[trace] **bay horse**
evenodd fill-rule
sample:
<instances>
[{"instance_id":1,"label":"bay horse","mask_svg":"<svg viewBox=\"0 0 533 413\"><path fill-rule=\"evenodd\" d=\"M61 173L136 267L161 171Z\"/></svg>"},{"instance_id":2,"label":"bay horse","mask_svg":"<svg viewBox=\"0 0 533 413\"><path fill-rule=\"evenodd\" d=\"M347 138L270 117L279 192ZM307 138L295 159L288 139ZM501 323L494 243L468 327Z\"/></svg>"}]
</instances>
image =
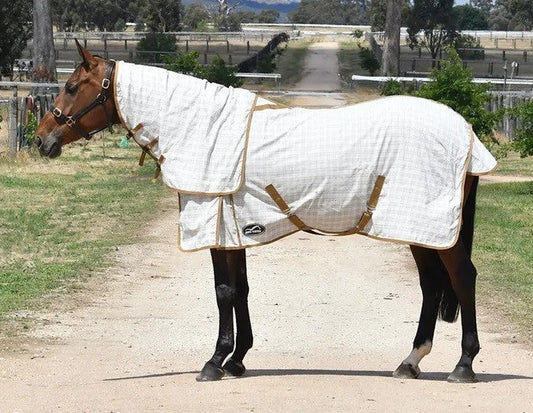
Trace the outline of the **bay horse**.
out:
<instances>
[{"instance_id":1,"label":"bay horse","mask_svg":"<svg viewBox=\"0 0 533 413\"><path fill-rule=\"evenodd\" d=\"M460 309L462 328L461 354L458 363L447 379L452 382L475 382L476 377L472 367L473 361L480 349L476 323L475 291L476 269L471 260L473 238L475 205L478 176L465 175L462 187L462 209L460 213L460 229L455 243L443 250L414 244L409 246L417 266L423 299L417 331L414 338L412 350L393 373L396 378L417 378L420 373L419 363L431 350L437 318L450 322L456 321ZM60 155L62 146L82 138L89 139L98 131L122 121L118 112L115 91L115 63L93 55L77 42L78 51L82 60L56 99L52 108L42 119L36 131L36 144L42 156L54 158ZM197 381L211 381L221 379L224 375L241 376L245 373L244 358L253 343L252 331L248 307L248 287L245 248L228 249L220 248L210 248L219 316L219 328L215 351L210 360L206 362L198 376ZM234 331L233 315L236 321L236 335Z\"/></svg>"}]
</instances>

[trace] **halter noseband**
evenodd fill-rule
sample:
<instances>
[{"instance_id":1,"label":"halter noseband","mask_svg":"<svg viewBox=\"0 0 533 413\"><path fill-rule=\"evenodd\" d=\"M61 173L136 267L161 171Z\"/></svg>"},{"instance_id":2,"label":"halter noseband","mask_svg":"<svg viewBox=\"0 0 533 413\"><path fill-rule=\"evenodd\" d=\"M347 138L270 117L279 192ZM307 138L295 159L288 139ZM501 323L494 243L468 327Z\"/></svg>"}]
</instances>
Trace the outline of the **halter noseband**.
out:
<instances>
[{"instance_id":1,"label":"halter noseband","mask_svg":"<svg viewBox=\"0 0 533 413\"><path fill-rule=\"evenodd\" d=\"M73 115L69 116L63 114L62 110L56 107L51 106L50 110L54 116L58 124L62 125L65 124L76 131L80 135L89 141L93 135L107 128L111 130L113 124L112 119L105 105L108 97L109 88L111 84L111 78L115 65L115 61L110 60L104 78L101 85L102 89L93 101ZM107 118L107 125L99 129L93 131L87 132L82 129L77 125L77 121L99 105L102 105Z\"/></svg>"}]
</instances>

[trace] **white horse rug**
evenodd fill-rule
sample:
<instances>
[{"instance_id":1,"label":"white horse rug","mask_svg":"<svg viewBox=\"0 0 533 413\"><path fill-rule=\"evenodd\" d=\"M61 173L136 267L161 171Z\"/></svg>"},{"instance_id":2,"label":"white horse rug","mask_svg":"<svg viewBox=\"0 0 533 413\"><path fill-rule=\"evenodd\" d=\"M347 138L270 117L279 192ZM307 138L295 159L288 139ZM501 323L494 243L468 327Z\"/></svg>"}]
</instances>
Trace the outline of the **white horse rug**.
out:
<instances>
[{"instance_id":1,"label":"white horse rug","mask_svg":"<svg viewBox=\"0 0 533 413\"><path fill-rule=\"evenodd\" d=\"M119 62L115 79L116 103L124 126L132 131L137 142L146 147L160 163L164 182L179 193L179 247L187 251L205 248L242 248L268 243L302 229L312 229L335 234L359 233L377 238L441 249L453 246L460 231L463 188L466 174L483 174L491 171L497 163L472 131L470 125L458 114L444 105L414 97L390 97L336 109L308 109L279 107L245 90L224 87L191 77L159 69Z\"/></svg>"}]
</instances>

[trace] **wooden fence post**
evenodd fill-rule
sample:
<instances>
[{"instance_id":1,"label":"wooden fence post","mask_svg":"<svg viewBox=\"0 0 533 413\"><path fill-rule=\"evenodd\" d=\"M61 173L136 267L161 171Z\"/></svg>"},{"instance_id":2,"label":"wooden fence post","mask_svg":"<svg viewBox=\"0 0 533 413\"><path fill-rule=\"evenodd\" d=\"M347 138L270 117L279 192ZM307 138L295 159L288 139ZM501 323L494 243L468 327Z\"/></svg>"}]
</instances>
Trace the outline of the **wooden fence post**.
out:
<instances>
[{"instance_id":1,"label":"wooden fence post","mask_svg":"<svg viewBox=\"0 0 533 413\"><path fill-rule=\"evenodd\" d=\"M15 157L17 153L18 148L17 125L18 97L9 97L8 112L8 130L9 150L9 154L11 157Z\"/></svg>"}]
</instances>

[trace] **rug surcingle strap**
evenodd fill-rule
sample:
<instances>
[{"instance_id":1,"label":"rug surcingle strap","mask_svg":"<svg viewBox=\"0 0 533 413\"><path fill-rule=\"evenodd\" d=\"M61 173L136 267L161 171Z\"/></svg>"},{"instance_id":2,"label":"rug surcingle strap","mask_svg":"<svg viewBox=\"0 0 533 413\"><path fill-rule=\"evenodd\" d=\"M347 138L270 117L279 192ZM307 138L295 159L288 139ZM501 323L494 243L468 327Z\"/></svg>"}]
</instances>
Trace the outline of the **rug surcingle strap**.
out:
<instances>
[{"instance_id":1,"label":"rug surcingle strap","mask_svg":"<svg viewBox=\"0 0 533 413\"><path fill-rule=\"evenodd\" d=\"M369 200L367 203L367 210L363 214L360 219L354 231L357 232L361 232L366 226L370 220L372 216L373 212L377 205L385 179L384 175L378 175L373 189Z\"/></svg>"},{"instance_id":2,"label":"rug surcingle strap","mask_svg":"<svg viewBox=\"0 0 533 413\"><path fill-rule=\"evenodd\" d=\"M311 228L306 225L300 218L292 213L290 208L283 198L272 184L269 184L265 189L266 191L280 209L287 217L290 221L292 223L300 230L311 230Z\"/></svg>"},{"instance_id":3,"label":"rug surcingle strap","mask_svg":"<svg viewBox=\"0 0 533 413\"><path fill-rule=\"evenodd\" d=\"M362 231L366 226L372 217L373 212L377 205L383 186L385 179L384 175L378 175L369 199L367 203L367 210L362 215L358 223L354 229L337 233L330 233L318 230L308 226L296 215L291 210L289 206L272 184L268 185L265 189L268 194L280 209L287 217L291 223L295 225L299 230L318 235L351 235Z\"/></svg>"}]
</instances>

